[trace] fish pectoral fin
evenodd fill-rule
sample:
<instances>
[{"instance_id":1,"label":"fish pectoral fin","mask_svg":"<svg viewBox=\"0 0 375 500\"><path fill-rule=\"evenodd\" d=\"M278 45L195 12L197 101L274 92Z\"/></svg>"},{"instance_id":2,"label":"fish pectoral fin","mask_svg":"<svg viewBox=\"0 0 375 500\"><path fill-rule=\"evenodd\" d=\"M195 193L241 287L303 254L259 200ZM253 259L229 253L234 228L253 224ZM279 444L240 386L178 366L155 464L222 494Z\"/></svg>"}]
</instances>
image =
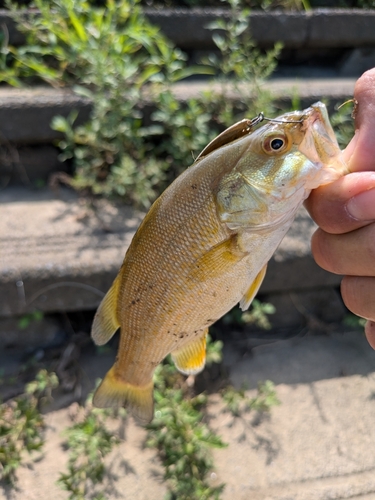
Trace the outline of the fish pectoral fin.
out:
<instances>
[{"instance_id":1,"label":"fish pectoral fin","mask_svg":"<svg viewBox=\"0 0 375 500\"><path fill-rule=\"evenodd\" d=\"M242 298L239 305L242 310L247 310L257 293L262 283L266 273L267 267L267 262L258 274L245 294Z\"/></svg>"},{"instance_id":2,"label":"fish pectoral fin","mask_svg":"<svg viewBox=\"0 0 375 500\"><path fill-rule=\"evenodd\" d=\"M95 315L91 331L91 336L96 345L101 345L106 344L111 338L120 326L117 316L117 304L119 284L119 280L117 278L101 302Z\"/></svg>"},{"instance_id":3,"label":"fish pectoral fin","mask_svg":"<svg viewBox=\"0 0 375 500\"><path fill-rule=\"evenodd\" d=\"M226 272L237 263L243 259L248 254L240 249L238 245L238 235L234 234L229 238L214 246L210 249L193 264L193 269L190 273L190 277L196 280L203 281L209 278L214 278Z\"/></svg>"},{"instance_id":4,"label":"fish pectoral fin","mask_svg":"<svg viewBox=\"0 0 375 500\"><path fill-rule=\"evenodd\" d=\"M123 381L116 373L116 364L108 372L95 392L93 399L93 405L99 408L118 407L126 407L140 424L145 425L152 421L154 413L153 388L153 381L144 386L137 386Z\"/></svg>"},{"instance_id":5,"label":"fish pectoral fin","mask_svg":"<svg viewBox=\"0 0 375 500\"><path fill-rule=\"evenodd\" d=\"M172 359L177 369L182 373L186 375L194 375L202 371L205 365L206 355L206 340L208 329L206 329L199 338L194 339L179 349L177 349L171 353Z\"/></svg>"}]
</instances>

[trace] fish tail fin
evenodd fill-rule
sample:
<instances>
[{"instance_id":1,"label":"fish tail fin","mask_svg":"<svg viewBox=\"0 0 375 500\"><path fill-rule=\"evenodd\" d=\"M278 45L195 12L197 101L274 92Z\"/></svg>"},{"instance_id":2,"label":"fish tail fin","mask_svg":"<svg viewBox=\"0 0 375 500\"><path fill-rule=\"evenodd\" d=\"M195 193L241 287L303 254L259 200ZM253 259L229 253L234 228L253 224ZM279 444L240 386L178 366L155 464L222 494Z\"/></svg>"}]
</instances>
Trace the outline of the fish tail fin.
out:
<instances>
[{"instance_id":1,"label":"fish tail fin","mask_svg":"<svg viewBox=\"0 0 375 500\"><path fill-rule=\"evenodd\" d=\"M117 315L117 303L119 287L119 280L116 278L113 284L103 299L98 308L94 318L91 332L91 336L96 345L101 345L106 344L111 338L120 326Z\"/></svg>"},{"instance_id":2,"label":"fish tail fin","mask_svg":"<svg viewBox=\"0 0 375 500\"><path fill-rule=\"evenodd\" d=\"M139 386L131 384L121 379L116 372L116 364L108 372L94 394L93 401L94 406L101 408L114 407L126 407L140 424L145 425L152 421L154 412L153 391L153 381L143 386Z\"/></svg>"}]
</instances>

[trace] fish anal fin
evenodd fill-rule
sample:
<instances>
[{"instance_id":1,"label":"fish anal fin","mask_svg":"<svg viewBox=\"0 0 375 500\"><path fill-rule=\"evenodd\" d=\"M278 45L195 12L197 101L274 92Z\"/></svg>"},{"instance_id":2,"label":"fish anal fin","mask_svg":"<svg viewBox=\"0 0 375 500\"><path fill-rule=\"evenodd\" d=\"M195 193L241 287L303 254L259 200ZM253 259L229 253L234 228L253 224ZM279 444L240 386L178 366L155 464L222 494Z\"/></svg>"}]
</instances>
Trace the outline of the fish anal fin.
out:
<instances>
[{"instance_id":1,"label":"fish anal fin","mask_svg":"<svg viewBox=\"0 0 375 500\"><path fill-rule=\"evenodd\" d=\"M206 329L201 336L191 341L179 349L177 349L171 353L172 359L177 369L182 373L186 375L193 375L202 371L205 365L206 355L206 340L208 329Z\"/></svg>"},{"instance_id":2,"label":"fish anal fin","mask_svg":"<svg viewBox=\"0 0 375 500\"><path fill-rule=\"evenodd\" d=\"M194 263L194 267L190 274L192 278L200 281L204 281L209 278L217 277L230 270L233 266L244 258L248 254L240 249L237 242L238 236L235 234L214 246L210 249Z\"/></svg>"},{"instance_id":3,"label":"fish anal fin","mask_svg":"<svg viewBox=\"0 0 375 500\"><path fill-rule=\"evenodd\" d=\"M117 304L119 285L119 280L116 278L113 284L103 299L98 308L94 318L91 332L91 336L95 344L100 345L106 344L114 334L120 326L117 316Z\"/></svg>"},{"instance_id":4,"label":"fish anal fin","mask_svg":"<svg viewBox=\"0 0 375 500\"><path fill-rule=\"evenodd\" d=\"M93 405L99 408L118 407L126 407L140 424L145 425L152 421L154 413L153 388L153 381L144 386L139 386L128 383L122 380L116 373L116 364L108 372L95 392L93 399Z\"/></svg>"},{"instance_id":5,"label":"fish anal fin","mask_svg":"<svg viewBox=\"0 0 375 500\"><path fill-rule=\"evenodd\" d=\"M240 302L240 307L243 311L248 309L248 308L256 295L262 283L266 273L267 267L267 262L262 269L260 271L256 277L245 294L242 298Z\"/></svg>"}]
</instances>

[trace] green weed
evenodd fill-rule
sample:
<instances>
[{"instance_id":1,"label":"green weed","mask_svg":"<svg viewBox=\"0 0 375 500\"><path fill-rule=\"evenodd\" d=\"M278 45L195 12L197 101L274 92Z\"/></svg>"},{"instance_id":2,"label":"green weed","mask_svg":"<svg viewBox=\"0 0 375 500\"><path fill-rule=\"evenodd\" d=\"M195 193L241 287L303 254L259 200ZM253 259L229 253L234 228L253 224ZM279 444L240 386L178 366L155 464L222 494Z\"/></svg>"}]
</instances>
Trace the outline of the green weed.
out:
<instances>
[{"instance_id":1,"label":"green weed","mask_svg":"<svg viewBox=\"0 0 375 500\"><path fill-rule=\"evenodd\" d=\"M18 328L21 329L26 329L28 326L34 322L38 322L42 320L44 316L43 312L39 311L34 311L34 312L23 315L18 321Z\"/></svg>"},{"instance_id":2,"label":"green weed","mask_svg":"<svg viewBox=\"0 0 375 500\"><path fill-rule=\"evenodd\" d=\"M354 314L348 313L345 317L344 316L343 325L348 327L351 328L364 330L363 329L366 323L366 319L360 317Z\"/></svg>"},{"instance_id":3,"label":"green weed","mask_svg":"<svg viewBox=\"0 0 375 500\"><path fill-rule=\"evenodd\" d=\"M211 453L211 448L221 448L225 446L220 437L210 430L204 422L203 408L207 400L203 394L193 397L188 397L186 389L181 385L181 377L171 363L167 362L157 368L155 376L155 418L148 428L147 446L156 447L165 470L164 476L169 488L168 499L190 500L195 498L204 499L219 498L225 485L211 486L208 481L208 477L213 467L213 461Z\"/></svg>"},{"instance_id":4,"label":"green weed","mask_svg":"<svg viewBox=\"0 0 375 500\"><path fill-rule=\"evenodd\" d=\"M222 318L223 323L226 325L233 325L242 326L248 324L252 324L262 329L268 330L272 327L268 315L274 314L276 311L275 307L270 303L262 302L258 299L254 299L251 304L249 311L242 312L239 307L235 307Z\"/></svg>"},{"instance_id":5,"label":"green weed","mask_svg":"<svg viewBox=\"0 0 375 500\"><path fill-rule=\"evenodd\" d=\"M238 417L244 411L254 410L260 412L269 412L273 406L279 405L280 403L276 393L275 387L272 381L266 379L266 381L258 383L258 394L253 398L248 398L246 394L246 388L244 387L238 390L231 386L225 388L222 392L222 396L226 410L230 412L233 416Z\"/></svg>"},{"instance_id":6,"label":"green weed","mask_svg":"<svg viewBox=\"0 0 375 500\"><path fill-rule=\"evenodd\" d=\"M330 120L333 127L339 144L341 148L345 148L348 144L354 134L354 121L352 117L353 105L349 105L349 101L348 104L343 105L339 108L331 115Z\"/></svg>"},{"instance_id":7,"label":"green weed","mask_svg":"<svg viewBox=\"0 0 375 500\"><path fill-rule=\"evenodd\" d=\"M35 379L26 386L25 393L11 401L1 404L0 409L0 480L13 484L15 484L17 478L16 471L22 463L26 455L41 450L44 443L44 431L45 427L43 417L40 412L41 405L51 399L51 392L58 384L57 376L53 373L49 373L45 370L40 370Z\"/></svg>"},{"instance_id":8,"label":"green weed","mask_svg":"<svg viewBox=\"0 0 375 500\"><path fill-rule=\"evenodd\" d=\"M222 360L222 354L223 342L219 340L213 341L212 340L210 336L210 335L207 336L206 355L206 366L209 366L214 363L220 363Z\"/></svg>"},{"instance_id":9,"label":"green weed","mask_svg":"<svg viewBox=\"0 0 375 500\"><path fill-rule=\"evenodd\" d=\"M306 0L242 0L237 3L243 8L249 8L267 10L277 9L294 10L300 10L304 9L306 10L310 8L310 3ZM149 7L150 6L160 7L160 5L170 7L182 6L187 7L201 7L203 2L200 0L167 0L163 2L160 0L144 0L142 3ZM220 7L225 0L205 0L204 5L207 6L213 6ZM361 0L365 2L369 0Z\"/></svg>"},{"instance_id":10,"label":"green weed","mask_svg":"<svg viewBox=\"0 0 375 500\"><path fill-rule=\"evenodd\" d=\"M251 310L243 313L241 319L246 324L253 324L263 329L267 330L271 329L271 324L269 320L268 315L273 315L276 311L275 307L271 303L262 302L257 299L254 299L251 305Z\"/></svg>"},{"instance_id":11,"label":"green weed","mask_svg":"<svg viewBox=\"0 0 375 500\"><path fill-rule=\"evenodd\" d=\"M65 431L66 440L65 447L69 454L67 472L61 474L58 483L62 488L68 491L70 500L104 500L106 496L101 492L96 492L95 487L103 481L106 471L104 463L104 458L120 441L116 433L109 430L106 426L105 420L116 412L116 410L107 410L93 409L91 403L91 394L86 404L78 418L79 421L75 423ZM125 411L120 410L121 416L125 418Z\"/></svg>"}]
</instances>

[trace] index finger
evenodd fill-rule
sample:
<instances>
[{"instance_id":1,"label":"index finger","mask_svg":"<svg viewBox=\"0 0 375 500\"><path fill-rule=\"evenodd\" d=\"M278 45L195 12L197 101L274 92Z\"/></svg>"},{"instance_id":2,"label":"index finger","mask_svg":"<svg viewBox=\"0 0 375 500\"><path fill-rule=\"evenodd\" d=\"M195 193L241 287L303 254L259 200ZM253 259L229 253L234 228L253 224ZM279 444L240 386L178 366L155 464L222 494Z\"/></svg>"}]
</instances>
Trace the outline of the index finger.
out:
<instances>
[{"instance_id":1,"label":"index finger","mask_svg":"<svg viewBox=\"0 0 375 500\"><path fill-rule=\"evenodd\" d=\"M332 234L340 234L349 232L369 224L375 220L375 172L356 172L347 175L329 184L324 185L312 191L309 197L305 202L305 206L316 223L325 231Z\"/></svg>"}]
</instances>

